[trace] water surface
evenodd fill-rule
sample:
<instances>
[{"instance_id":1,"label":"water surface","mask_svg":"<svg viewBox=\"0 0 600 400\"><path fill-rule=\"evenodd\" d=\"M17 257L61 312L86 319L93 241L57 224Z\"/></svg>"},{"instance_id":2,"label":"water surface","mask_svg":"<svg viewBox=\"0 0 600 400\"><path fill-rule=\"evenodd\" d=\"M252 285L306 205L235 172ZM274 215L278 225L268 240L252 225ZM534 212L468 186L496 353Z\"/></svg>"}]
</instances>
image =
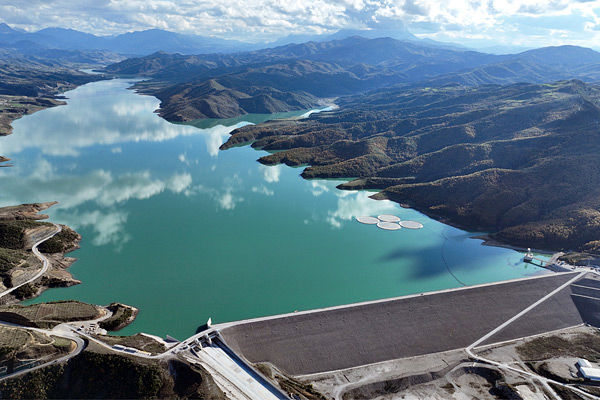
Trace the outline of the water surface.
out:
<instances>
[{"instance_id":1,"label":"water surface","mask_svg":"<svg viewBox=\"0 0 600 400\"><path fill-rule=\"evenodd\" d=\"M266 153L245 146L222 152L217 149L231 130L247 123L241 119L209 122L195 126L169 124L154 113L159 100L127 90L132 81L113 80L92 83L67 93L68 105L42 111L14 122L14 135L0 139L0 153L13 159L15 167L0 169L1 205L59 200L60 204L47 211L53 221L70 225L83 235L80 249L70 255L80 259L70 270L83 284L69 288L48 290L34 302L72 298L101 305L117 301L137 306L141 311L135 323L121 332L127 334L139 331L185 338L210 317L220 322L482 283L531 275L541 270L521 262L522 254L508 249L485 246L471 234L445 225L391 202L370 200L368 192L336 191L337 181L301 179L300 170L283 166L264 167L255 160ZM352 216L391 213L425 224L422 230L385 231L353 221ZM254 116L245 118L257 123L270 116Z\"/></svg>"}]
</instances>

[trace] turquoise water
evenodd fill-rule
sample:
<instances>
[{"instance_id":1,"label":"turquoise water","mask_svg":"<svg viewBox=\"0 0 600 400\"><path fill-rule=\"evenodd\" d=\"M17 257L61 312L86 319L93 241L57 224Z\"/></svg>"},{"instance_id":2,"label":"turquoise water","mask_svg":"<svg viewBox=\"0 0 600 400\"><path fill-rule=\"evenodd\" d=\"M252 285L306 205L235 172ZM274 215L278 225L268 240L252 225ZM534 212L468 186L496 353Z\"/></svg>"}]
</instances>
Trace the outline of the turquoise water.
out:
<instances>
[{"instance_id":1,"label":"turquoise water","mask_svg":"<svg viewBox=\"0 0 600 400\"><path fill-rule=\"evenodd\" d=\"M203 128L168 123L153 113L159 101L127 90L132 81L114 80L89 84L67 93L68 105L39 112L14 122L14 135L0 139L0 153L13 159L14 167L0 169L1 205L58 200L60 204L47 211L53 221L70 225L83 234L81 249L71 254L80 260L71 267L72 274L84 283L70 288L48 290L34 302L71 298L103 305L117 300L141 308L136 322L121 332L128 334L140 331L183 338L190 335L210 317L219 322L409 294L539 274L539 269L521 262L522 254L508 249L484 246L470 234L430 219L414 210L404 209L392 202L370 200L368 192L347 192L334 189L339 182L327 180L306 181L298 176L302 169L262 166L255 160L265 153L244 146L222 152L217 149L231 130L246 123L237 119L229 128L212 122ZM390 212L425 224L422 230L385 231L352 221L355 215L376 215Z\"/></svg>"}]
</instances>

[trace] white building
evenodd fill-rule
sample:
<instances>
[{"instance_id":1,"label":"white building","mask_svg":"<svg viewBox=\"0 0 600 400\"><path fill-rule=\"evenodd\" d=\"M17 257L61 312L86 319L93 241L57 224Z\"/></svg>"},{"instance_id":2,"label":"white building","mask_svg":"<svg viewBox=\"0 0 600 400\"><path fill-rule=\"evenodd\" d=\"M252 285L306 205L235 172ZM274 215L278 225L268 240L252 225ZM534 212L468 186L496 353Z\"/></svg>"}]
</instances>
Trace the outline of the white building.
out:
<instances>
[{"instance_id":1,"label":"white building","mask_svg":"<svg viewBox=\"0 0 600 400\"><path fill-rule=\"evenodd\" d=\"M584 359L580 359L577 361L577 365L582 376L586 379L593 381L600 381L600 368L595 367L588 361Z\"/></svg>"},{"instance_id":2,"label":"white building","mask_svg":"<svg viewBox=\"0 0 600 400\"><path fill-rule=\"evenodd\" d=\"M588 360L580 358L577 362L577 366L580 368L592 368L592 366L591 364Z\"/></svg>"}]
</instances>

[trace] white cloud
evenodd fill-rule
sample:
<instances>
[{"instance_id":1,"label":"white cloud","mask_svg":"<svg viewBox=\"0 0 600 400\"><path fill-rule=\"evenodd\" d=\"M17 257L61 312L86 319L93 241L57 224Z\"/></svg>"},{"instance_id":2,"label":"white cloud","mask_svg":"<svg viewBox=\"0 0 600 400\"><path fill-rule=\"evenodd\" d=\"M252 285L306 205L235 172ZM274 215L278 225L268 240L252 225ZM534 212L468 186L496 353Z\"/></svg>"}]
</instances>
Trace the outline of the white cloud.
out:
<instances>
[{"instance_id":1,"label":"white cloud","mask_svg":"<svg viewBox=\"0 0 600 400\"><path fill-rule=\"evenodd\" d=\"M485 0L481 1L459 0L448 2L429 0L414 0L426 11L421 15L404 15L405 20L413 30L419 32L418 36L457 42L474 46L488 46L494 44L535 47L564 44L572 44L590 47L598 47L600 32L592 32L593 26L600 21L600 1L596 0L587 1L565 0Z\"/></svg>"},{"instance_id":2,"label":"white cloud","mask_svg":"<svg viewBox=\"0 0 600 400\"><path fill-rule=\"evenodd\" d=\"M227 210L233 210L235 207L237 202L236 198L232 195L232 193L228 191L220 195L217 199L219 205L222 209Z\"/></svg>"},{"instance_id":3,"label":"white cloud","mask_svg":"<svg viewBox=\"0 0 600 400\"><path fill-rule=\"evenodd\" d=\"M4 183L0 205L12 205L21 203L23 198L33 202L50 201L60 201L53 211L57 220L73 226L92 226L96 236L92 238L92 243L98 245L110 243L124 243L129 236L123 229L128 215L117 207L126 201L147 199L166 191L174 193L184 193L192 187L192 178L190 174L184 173L161 178L154 177L147 171L117 174L104 170L95 170L80 175L58 174L46 160L40 160L33 168L20 175L19 179L11 179ZM15 166L13 171L18 173L24 171Z\"/></svg>"},{"instance_id":4,"label":"white cloud","mask_svg":"<svg viewBox=\"0 0 600 400\"><path fill-rule=\"evenodd\" d=\"M186 173L184 174L177 174L173 175L171 179L167 183L167 188L171 191L175 193L180 193L189 188L192 183L192 178L190 174Z\"/></svg>"},{"instance_id":5,"label":"white cloud","mask_svg":"<svg viewBox=\"0 0 600 400\"><path fill-rule=\"evenodd\" d=\"M223 144L228 136L228 132L222 132L217 130L206 136L206 147L209 154L213 157L218 156L219 151L219 147Z\"/></svg>"},{"instance_id":6,"label":"white cloud","mask_svg":"<svg viewBox=\"0 0 600 400\"><path fill-rule=\"evenodd\" d=\"M244 201L244 198L238 195L242 181L236 173L232 176L225 179L222 187L218 188L210 187L200 184L188 188L183 192L187 195L206 194L215 201L218 209L226 210L229 211L234 209L238 203Z\"/></svg>"},{"instance_id":7,"label":"white cloud","mask_svg":"<svg viewBox=\"0 0 600 400\"><path fill-rule=\"evenodd\" d=\"M512 37L507 27L520 17L572 17L578 19L580 32L575 35L568 35L568 39L593 44L598 38L596 30L600 13L600 0L479 0L305 0L283 3L279 0L193 0L30 0L26 1L0 0L0 14L5 22L30 30L51 26L68 27L101 34L111 34L140 29L159 28L185 33L208 35L251 41L270 40L293 33L314 33L331 32L338 29L380 26L387 29L403 23L417 30L430 27L419 32L423 35L435 35L440 38L469 38L476 34L495 40L508 41ZM123 105L115 111L125 114L136 111ZM520 30L526 30L528 22L517 22ZM553 40L540 35L538 41ZM557 27L549 21L546 28Z\"/></svg>"},{"instance_id":8,"label":"white cloud","mask_svg":"<svg viewBox=\"0 0 600 400\"><path fill-rule=\"evenodd\" d=\"M31 173L30 177L38 180L45 181L51 179L55 174L55 167L48 161L44 159L40 159L37 163L36 167Z\"/></svg>"},{"instance_id":9,"label":"white cloud","mask_svg":"<svg viewBox=\"0 0 600 400\"><path fill-rule=\"evenodd\" d=\"M93 202L99 205L107 207L133 199L147 199L164 191L169 190L175 193L180 193L191 184L191 176L187 174L181 175L177 174L165 179L153 179L148 172L129 173L116 176L109 172L102 170L98 170L79 176L62 176L44 181L33 179L30 183L21 185L21 188L11 188L10 193L14 193L19 198L28 198L21 192L28 191L36 192L30 194L29 198L40 198L55 199L59 196L65 196L59 200L62 208L73 208L87 202ZM7 202L16 203L15 199Z\"/></svg>"}]
</instances>

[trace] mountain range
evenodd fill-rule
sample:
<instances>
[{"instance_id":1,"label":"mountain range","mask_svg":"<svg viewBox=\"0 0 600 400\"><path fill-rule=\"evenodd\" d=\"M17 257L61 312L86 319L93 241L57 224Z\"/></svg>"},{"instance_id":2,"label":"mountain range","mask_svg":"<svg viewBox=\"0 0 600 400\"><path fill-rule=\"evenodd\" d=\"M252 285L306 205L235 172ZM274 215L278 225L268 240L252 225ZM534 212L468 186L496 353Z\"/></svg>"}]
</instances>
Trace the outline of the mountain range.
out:
<instances>
[{"instance_id":1,"label":"mountain range","mask_svg":"<svg viewBox=\"0 0 600 400\"><path fill-rule=\"evenodd\" d=\"M279 112L318 106L324 102L320 99L364 93L372 90L397 86L411 88L453 85L475 86L485 84L508 84L522 82L541 83L574 78L588 81L600 79L600 54L590 49L572 46L548 47L510 55L495 55L466 50L444 48L386 38L371 39L354 36L340 40L293 44L255 51L230 54L210 54L189 56L159 52L148 56L128 59L105 68L104 72L111 74L145 76L152 79L136 84L138 91L156 96L161 100L160 114L168 120L180 122L203 118L228 118L250 113ZM282 98L283 91L293 100L288 102Z\"/></svg>"},{"instance_id":2,"label":"mountain range","mask_svg":"<svg viewBox=\"0 0 600 400\"><path fill-rule=\"evenodd\" d=\"M34 45L50 49L89 51L105 51L127 55L146 55L160 50L187 54L238 51L249 48L248 44L236 41L193 35L187 35L155 29L125 33L113 36L98 36L71 29L57 28L48 28L33 32L26 32L14 29L6 24L0 24L0 47L28 48Z\"/></svg>"},{"instance_id":3,"label":"mountain range","mask_svg":"<svg viewBox=\"0 0 600 400\"><path fill-rule=\"evenodd\" d=\"M114 64L105 69L107 73L144 75L151 79L137 85L137 90L157 96L161 101L160 114L168 120L177 121L234 116L241 113L277 111L318 105L318 99L337 97L338 110L314 115L303 121L277 121L237 129L222 149L251 142L254 147L275 152L259 160L266 164L310 165L302 174L305 178L360 178L340 186L345 189L381 189L377 197L401 202L466 229L493 231L496 238L515 245L600 253L600 220L598 152L600 145L597 134L600 116L600 53L587 48L572 46L547 47L508 55L495 55L383 38L352 37L340 40L294 44L233 55L182 56L159 53ZM276 108L268 108L283 94L301 96L304 102L278 102Z\"/></svg>"},{"instance_id":4,"label":"mountain range","mask_svg":"<svg viewBox=\"0 0 600 400\"><path fill-rule=\"evenodd\" d=\"M15 29L4 23L0 23L0 47L12 47L20 50L34 47L58 50L81 51L101 51L130 56L141 56L160 51L185 54L230 53L256 50L268 47L276 47L293 43L316 42L324 42L342 39L353 36L361 36L367 38L389 37L399 40L408 41L446 48L460 48L460 46L438 42L428 39L420 39L413 35L401 24L395 24L394 28L386 27L375 29L343 29L331 34L302 34L290 35L271 42L262 42L252 43L207 36L184 34L158 29L135 31L109 36L100 36L71 29L56 27L42 29L35 32L31 32Z\"/></svg>"},{"instance_id":5,"label":"mountain range","mask_svg":"<svg viewBox=\"0 0 600 400\"><path fill-rule=\"evenodd\" d=\"M0 47L28 48L33 45L44 48L58 50L101 51L130 56L143 56L159 51L184 54L230 53L256 50L306 42L326 42L334 40L340 40L354 36L359 36L370 39L386 37L398 40L434 47L466 50L463 46L451 43L440 42L425 38L419 38L411 33L401 22L398 21L391 25L375 25L362 29L342 29L333 33L311 34L293 34L271 41L247 42L216 37L177 33L159 29L149 29L108 36L99 36L75 30L58 27L45 28L34 32L28 32L13 28L5 23L0 23Z\"/></svg>"},{"instance_id":6,"label":"mountain range","mask_svg":"<svg viewBox=\"0 0 600 400\"><path fill-rule=\"evenodd\" d=\"M270 113L313 108L334 102L341 108L302 120L272 122L236 130L222 149L250 142L256 147L277 152L260 160L266 164L311 165L302 172L305 178L360 178L341 186L348 189L365 188L382 190L376 197L392 199L469 229L485 229L496 233L494 237L514 244L600 253L600 221L598 153L600 146L597 133L600 118L600 53L577 46L545 47L515 54L495 55L410 40L353 36L340 39L292 44L258 50L190 55L161 52L121 60L102 69L109 76L142 76L148 78L133 87L140 92L155 96L161 101L159 114L169 121L182 122L208 118L228 118L251 113ZM21 41L21 49L0 47L0 59L7 59L0 69L0 82L6 94L17 94L16 89L33 88L26 96L53 96L64 84L77 85L88 79L59 66L71 57L117 54L98 50L52 49L27 41L31 53L26 55ZM15 35L14 31L1 26L0 35Z\"/></svg>"},{"instance_id":7,"label":"mountain range","mask_svg":"<svg viewBox=\"0 0 600 400\"><path fill-rule=\"evenodd\" d=\"M282 163L292 166L310 165L301 174L306 178L359 178L339 186L344 189L377 189L382 191L374 197L390 199L467 229L494 232L497 239L523 247L600 252L600 166L597 155L600 150L600 86L575 79L551 84L482 85L477 87L452 86L412 89L385 89L343 99L338 110L316 114L305 120L274 121L238 129L221 148L225 150L245 142L273 153L258 160L267 165Z\"/></svg>"}]
</instances>

